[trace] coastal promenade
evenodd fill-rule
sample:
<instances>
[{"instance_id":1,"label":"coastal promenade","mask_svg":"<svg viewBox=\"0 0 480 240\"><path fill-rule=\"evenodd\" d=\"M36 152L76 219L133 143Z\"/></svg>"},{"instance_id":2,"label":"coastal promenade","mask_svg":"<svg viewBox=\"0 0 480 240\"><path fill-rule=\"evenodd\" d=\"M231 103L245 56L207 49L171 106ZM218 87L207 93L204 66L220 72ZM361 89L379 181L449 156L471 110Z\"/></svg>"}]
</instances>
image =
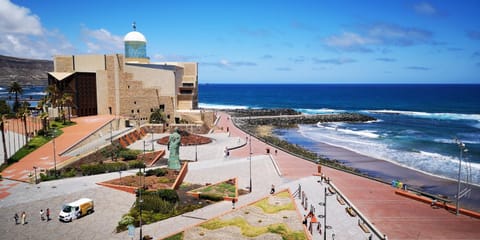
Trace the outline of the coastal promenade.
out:
<instances>
[{"instance_id":1,"label":"coastal promenade","mask_svg":"<svg viewBox=\"0 0 480 240\"><path fill-rule=\"evenodd\" d=\"M72 157L70 156L62 156L62 153L87 136L106 124L115 117L111 115L102 115L98 116L80 117L75 119L76 124L62 129L64 133L55 138L55 145L53 144L53 140L21 159L21 161L11 165L2 172L2 176L5 178L18 181L31 181L30 176L33 176L35 166L37 168L37 172L52 169L56 166Z\"/></svg>"},{"instance_id":2,"label":"coastal promenade","mask_svg":"<svg viewBox=\"0 0 480 240\"><path fill-rule=\"evenodd\" d=\"M428 204L417 201L395 194L396 189L386 184L323 166L322 171L340 190L369 220L374 226L391 239L478 239L480 235L480 220L462 215L457 216L453 213L441 208L433 208ZM266 154L266 149L269 148L282 173L282 177L293 180L311 176L317 172L317 164L307 161L284 152L254 138L251 138L251 154ZM224 113L219 113L220 120L216 126L224 131L228 128L231 137L247 138L246 133L235 127L231 120L230 116ZM231 154L238 157L250 156L250 143L241 148L233 150Z\"/></svg>"},{"instance_id":3,"label":"coastal promenade","mask_svg":"<svg viewBox=\"0 0 480 240\"><path fill-rule=\"evenodd\" d=\"M44 182L34 185L6 180L0 183L0 188L10 188L11 195L0 198L0 234L7 239L50 239L59 236L73 235L77 239L131 239L126 232L116 234L113 231L122 214L126 213L135 199L134 195L103 187L95 183L119 177L118 173L105 174ZM241 196L237 204L237 210L268 195L270 187L273 183L279 192L287 187L293 194L300 184L309 198L309 204L315 205L317 215L324 213L319 203L323 200L323 194L326 184L317 182L320 177L312 175L318 171L318 165L274 148L236 128L227 114L219 112L216 132L207 135L214 140L211 144L181 147L180 155L182 159L192 160L198 157L198 162L190 162L186 182L202 184L219 182L232 177L238 177L238 186L244 189L249 187L249 179L252 179L252 192ZM428 204L409 199L395 194L395 189L386 184L326 167L322 167L322 171L338 189L382 234L386 234L389 239L477 239L480 234L480 220L462 215L458 216L443 209L434 209ZM156 239L161 239L233 210L229 202L223 201L189 213L162 221L143 226L143 234L152 236ZM357 224L357 219L347 215L344 208L332 197L327 197L329 216L326 223L334 228L327 230L326 238L339 240L360 239L367 239L371 234L362 232ZM68 224L64 224L57 221L43 222L39 220L38 213L39 209L49 207L57 214L62 203L72 201L80 197L88 197L95 200L96 210L94 214ZM32 216L26 226L15 226L12 222L12 213L27 210L28 216ZM88 121L77 121L77 125L100 121L106 124L109 120L97 115ZM144 148L144 140L140 140L128 147L140 150ZM311 239L323 239L323 236L314 231ZM230 157L223 156L224 147L230 148ZM135 170L123 172L123 176L135 174ZM158 139L169 134L155 134L153 138ZM63 135L76 130L68 127ZM156 145L154 149L166 149L163 145ZM300 214L305 214L307 210L300 209ZM139 228L135 232L135 238L138 238ZM81 138L90 133L83 132ZM372 239L380 239L374 235Z\"/></svg>"}]
</instances>

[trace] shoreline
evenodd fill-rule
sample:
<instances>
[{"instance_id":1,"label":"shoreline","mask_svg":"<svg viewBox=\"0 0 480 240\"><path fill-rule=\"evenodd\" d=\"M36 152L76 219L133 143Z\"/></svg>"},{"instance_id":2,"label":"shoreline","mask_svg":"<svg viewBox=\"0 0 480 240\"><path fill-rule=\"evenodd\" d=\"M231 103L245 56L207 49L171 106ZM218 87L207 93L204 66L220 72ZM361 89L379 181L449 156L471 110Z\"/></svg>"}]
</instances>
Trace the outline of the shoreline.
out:
<instances>
[{"instance_id":1,"label":"shoreline","mask_svg":"<svg viewBox=\"0 0 480 240\"><path fill-rule=\"evenodd\" d=\"M386 160L376 158L364 155L339 146L331 145L327 143L304 139L305 143L297 143L285 138L284 134L289 135L296 134L298 138L299 133L291 131L283 131L281 138L286 140L291 144L297 144L311 151L318 153L320 156L339 161L344 165L358 170L361 173L370 177L375 178L388 183L394 180L398 180L415 189L435 195L447 196L455 205L455 197L457 189L457 181L432 175L393 163ZM470 185L471 190L470 198L463 197L460 201L460 207L480 211L480 186L474 185ZM312 141L307 143L307 141Z\"/></svg>"}]
</instances>

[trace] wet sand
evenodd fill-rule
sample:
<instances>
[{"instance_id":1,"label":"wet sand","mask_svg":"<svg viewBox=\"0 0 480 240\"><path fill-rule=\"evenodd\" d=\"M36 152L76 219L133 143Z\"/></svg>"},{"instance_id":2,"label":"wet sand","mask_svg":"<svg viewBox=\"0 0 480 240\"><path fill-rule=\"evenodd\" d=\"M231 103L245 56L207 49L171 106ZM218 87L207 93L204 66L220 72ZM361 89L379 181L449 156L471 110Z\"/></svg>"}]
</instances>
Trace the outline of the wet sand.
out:
<instances>
[{"instance_id":1,"label":"wet sand","mask_svg":"<svg viewBox=\"0 0 480 240\"><path fill-rule=\"evenodd\" d=\"M300 135L297 131L284 129L274 133L275 135L279 134L280 138L284 139L292 143L298 144L310 150L330 159L335 159L350 167L357 169L362 173L390 184L393 180L397 180L407 184L408 188L412 188L427 193L444 196L455 204L457 188L457 181L451 180L423 173L388 161L367 156L340 147L334 146L324 143L320 143L306 138ZM472 190L469 198L465 197L460 200L460 207L478 211L480 212L480 186L470 186ZM462 189L465 187L462 184Z\"/></svg>"},{"instance_id":2,"label":"wet sand","mask_svg":"<svg viewBox=\"0 0 480 240\"><path fill-rule=\"evenodd\" d=\"M389 183L393 180L398 180L403 183L407 184L408 188L412 188L432 194L438 194L444 196L448 199L452 200L452 204L455 204L455 197L457 190L457 182L452 180L439 177L427 174L405 167L380 159L373 158L339 147L334 146L324 143L316 143L315 150L319 152L322 156L338 160L347 166L357 169L362 173ZM465 197L460 200L460 207L480 211L480 187L476 186L470 186L472 190L469 198ZM462 184L462 189L465 187Z\"/></svg>"}]
</instances>

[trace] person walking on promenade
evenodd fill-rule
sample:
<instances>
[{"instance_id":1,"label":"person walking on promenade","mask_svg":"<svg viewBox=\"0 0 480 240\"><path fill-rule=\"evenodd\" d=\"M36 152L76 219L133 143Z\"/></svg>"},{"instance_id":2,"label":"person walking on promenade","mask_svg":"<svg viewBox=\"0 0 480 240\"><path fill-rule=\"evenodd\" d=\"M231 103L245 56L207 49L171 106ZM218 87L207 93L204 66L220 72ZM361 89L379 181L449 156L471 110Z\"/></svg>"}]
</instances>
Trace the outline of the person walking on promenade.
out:
<instances>
[{"instance_id":1,"label":"person walking on promenade","mask_svg":"<svg viewBox=\"0 0 480 240\"><path fill-rule=\"evenodd\" d=\"M19 224L18 219L19 221L19 217L17 213L14 214L15 225L18 225Z\"/></svg>"},{"instance_id":2,"label":"person walking on promenade","mask_svg":"<svg viewBox=\"0 0 480 240\"><path fill-rule=\"evenodd\" d=\"M275 188L274 184L272 184L270 192L270 194L274 194L275 192Z\"/></svg>"},{"instance_id":3,"label":"person walking on promenade","mask_svg":"<svg viewBox=\"0 0 480 240\"><path fill-rule=\"evenodd\" d=\"M44 221L45 219L44 214L45 214L43 209L40 210L40 215L41 221Z\"/></svg>"},{"instance_id":4,"label":"person walking on promenade","mask_svg":"<svg viewBox=\"0 0 480 240\"><path fill-rule=\"evenodd\" d=\"M232 209L236 209L235 208L236 199L234 198L232 198Z\"/></svg>"},{"instance_id":5,"label":"person walking on promenade","mask_svg":"<svg viewBox=\"0 0 480 240\"><path fill-rule=\"evenodd\" d=\"M46 210L46 214L47 220L48 221L52 220L50 218L50 211L48 207Z\"/></svg>"},{"instance_id":6,"label":"person walking on promenade","mask_svg":"<svg viewBox=\"0 0 480 240\"><path fill-rule=\"evenodd\" d=\"M26 224L26 213L23 211L21 215L21 224L24 225Z\"/></svg>"}]
</instances>

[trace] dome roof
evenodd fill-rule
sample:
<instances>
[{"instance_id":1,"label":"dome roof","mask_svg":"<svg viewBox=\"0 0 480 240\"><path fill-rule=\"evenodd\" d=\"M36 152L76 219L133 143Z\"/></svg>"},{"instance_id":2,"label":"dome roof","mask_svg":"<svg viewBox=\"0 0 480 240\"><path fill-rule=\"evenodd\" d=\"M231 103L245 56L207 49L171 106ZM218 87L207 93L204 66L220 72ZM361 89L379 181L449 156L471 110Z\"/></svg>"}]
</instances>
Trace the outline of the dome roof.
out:
<instances>
[{"instance_id":1,"label":"dome roof","mask_svg":"<svg viewBox=\"0 0 480 240\"><path fill-rule=\"evenodd\" d=\"M143 42L147 42L145 37L142 33L135 31L131 31L133 32L129 32L124 38L124 42L132 41Z\"/></svg>"}]
</instances>

